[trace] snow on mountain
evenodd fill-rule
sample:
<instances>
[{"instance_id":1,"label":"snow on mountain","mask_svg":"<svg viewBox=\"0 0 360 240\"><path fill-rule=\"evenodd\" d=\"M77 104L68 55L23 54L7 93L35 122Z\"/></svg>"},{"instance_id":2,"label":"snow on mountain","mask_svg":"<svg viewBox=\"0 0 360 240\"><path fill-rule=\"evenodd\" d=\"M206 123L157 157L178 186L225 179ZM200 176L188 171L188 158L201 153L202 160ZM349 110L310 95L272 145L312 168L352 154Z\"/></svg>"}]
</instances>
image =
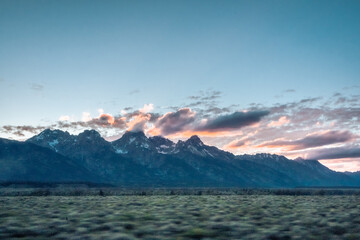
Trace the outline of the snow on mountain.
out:
<instances>
[{"instance_id":1,"label":"snow on mountain","mask_svg":"<svg viewBox=\"0 0 360 240\"><path fill-rule=\"evenodd\" d=\"M148 137L142 132L125 132L121 138L112 142L105 141L96 130L87 130L77 135L72 135L67 132L47 129L38 135L27 140L27 142L43 147L60 154L82 166L88 172L98 177L94 181L105 183L145 186L149 184L153 186L223 186L252 187L284 187L307 186L354 186L360 185L358 175L354 174L337 173L327 168L315 160L290 160L283 156L268 154L244 155L236 156L231 153L221 150L215 147L204 144L198 136L192 136L188 140L175 143L161 136Z\"/></svg>"}]
</instances>

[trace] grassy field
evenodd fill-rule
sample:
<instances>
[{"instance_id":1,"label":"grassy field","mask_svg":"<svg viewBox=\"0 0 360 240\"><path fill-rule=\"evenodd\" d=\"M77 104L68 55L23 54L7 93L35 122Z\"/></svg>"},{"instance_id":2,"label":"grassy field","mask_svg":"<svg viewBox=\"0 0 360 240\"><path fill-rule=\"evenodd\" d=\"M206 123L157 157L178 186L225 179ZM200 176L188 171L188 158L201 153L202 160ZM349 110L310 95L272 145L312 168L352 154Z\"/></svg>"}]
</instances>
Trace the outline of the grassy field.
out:
<instances>
[{"instance_id":1,"label":"grassy field","mask_svg":"<svg viewBox=\"0 0 360 240\"><path fill-rule=\"evenodd\" d=\"M193 195L167 195L147 196L36 196L0 197L0 238L5 239L159 239L360 239L360 196L286 196L264 195L203 195L199 196Z\"/></svg>"}]
</instances>

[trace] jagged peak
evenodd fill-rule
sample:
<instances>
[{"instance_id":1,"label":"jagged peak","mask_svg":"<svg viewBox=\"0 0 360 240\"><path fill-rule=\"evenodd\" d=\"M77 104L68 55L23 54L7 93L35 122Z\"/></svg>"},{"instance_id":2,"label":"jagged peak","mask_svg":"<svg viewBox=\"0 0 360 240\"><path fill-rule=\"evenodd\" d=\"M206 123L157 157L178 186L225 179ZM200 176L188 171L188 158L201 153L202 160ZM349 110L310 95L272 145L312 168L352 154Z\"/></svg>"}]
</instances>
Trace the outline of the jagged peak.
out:
<instances>
[{"instance_id":1,"label":"jagged peak","mask_svg":"<svg viewBox=\"0 0 360 240\"><path fill-rule=\"evenodd\" d=\"M68 133L67 131L63 131L58 129L50 130L52 129L48 128L44 130L38 135L42 135L55 134L67 134L65 133L69 134Z\"/></svg>"},{"instance_id":2,"label":"jagged peak","mask_svg":"<svg viewBox=\"0 0 360 240\"><path fill-rule=\"evenodd\" d=\"M167 144L174 144L174 142L169 139L159 135L157 136L153 136L149 138L152 142L156 143Z\"/></svg>"},{"instance_id":3,"label":"jagged peak","mask_svg":"<svg viewBox=\"0 0 360 240\"><path fill-rule=\"evenodd\" d=\"M198 135L192 135L189 139L189 140L193 139L191 140L196 140L201 141L201 140Z\"/></svg>"},{"instance_id":4,"label":"jagged peak","mask_svg":"<svg viewBox=\"0 0 360 240\"><path fill-rule=\"evenodd\" d=\"M97 137L101 137L100 133L93 129L89 130L86 130L79 134L78 137L88 137L92 136Z\"/></svg>"},{"instance_id":5,"label":"jagged peak","mask_svg":"<svg viewBox=\"0 0 360 240\"><path fill-rule=\"evenodd\" d=\"M296 159L295 160L295 161L305 164L314 164L312 165L317 164L321 164L318 160L310 159L301 159L303 158L299 159L298 158Z\"/></svg>"},{"instance_id":6,"label":"jagged peak","mask_svg":"<svg viewBox=\"0 0 360 240\"><path fill-rule=\"evenodd\" d=\"M126 139L132 137L130 138L143 139L147 139L147 138L144 132L142 131L126 131L120 139Z\"/></svg>"},{"instance_id":7,"label":"jagged peak","mask_svg":"<svg viewBox=\"0 0 360 240\"><path fill-rule=\"evenodd\" d=\"M196 145L200 145L200 146L204 145L200 138L196 135L194 135L190 137L186 142L186 143L194 145L194 144Z\"/></svg>"},{"instance_id":8,"label":"jagged peak","mask_svg":"<svg viewBox=\"0 0 360 240\"><path fill-rule=\"evenodd\" d=\"M156 140L161 139L161 140L164 139L169 140L170 142L170 140L160 135L156 135L158 136L153 136L149 138L152 139Z\"/></svg>"},{"instance_id":9,"label":"jagged peak","mask_svg":"<svg viewBox=\"0 0 360 240\"><path fill-rule=\"evenodd\" d=\"M122 136L122 137L112 142L113 144L118 145L120 144L121 145L135 144L137 145L142 142L148 142L149 139L146 136L143 131L135 131L137 132L130 131L126 131Z\"/></svg>"},{"instance_id":10,"label":"jagged peak","mask_svg":"<svg viewBox=\"0 0 360 240\"><path fill-rule=\"evenodd\" d=\"M44 130L38 135L45 134L52 132L53 131L49 128L48 128Z\"/></svg>"},{"instance_id":11,"label":"jagged peak","mask_svg":"<svg viewBox=\"0 0 360 240\"><path fill-rule=\"evenodd\" d=\"M262 157L273 158L285 158L284 156L275 154L267 153L258 153L254 155L257 156Z\"/></svg>"},{"instance_id":12,"label":"jagged peak","mask_svg":"<svg viewBox=\"0 0 360 240\"><path fill-rule=\"evenodd\" d=\"M28 141L40 141L46 139L51 139L55 137L57 138L59 137L66 136L70 136L70 135L67 131L63 131L58 129L51 130L50 128L47 128L37 135L33 136L33 137L28 139Z\"/></svg>"},{"instance_id":13,"label":"jagged peak","mask_svg":"<svg viewBox=\"0 0 360 240\"><path fill-rule=\"evenodd\" d=\"M246 158L262 160L279 161L293 161L289 159L282 155L273 154L269 153L257 153L255 154L249 154L237 155L237 157L242 158Z\"/></svg>"}]
</instances>

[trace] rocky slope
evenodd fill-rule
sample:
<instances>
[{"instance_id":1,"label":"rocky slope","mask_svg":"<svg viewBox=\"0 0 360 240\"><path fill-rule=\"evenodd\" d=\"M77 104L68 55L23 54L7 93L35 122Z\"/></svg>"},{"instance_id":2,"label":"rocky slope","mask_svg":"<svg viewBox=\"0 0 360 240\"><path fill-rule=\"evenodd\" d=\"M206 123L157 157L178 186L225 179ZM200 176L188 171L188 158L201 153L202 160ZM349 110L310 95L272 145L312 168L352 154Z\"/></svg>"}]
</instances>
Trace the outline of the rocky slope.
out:
<instances>
[{"instance_id":1,"label":"rocky slope","mask_svg":"<svg viewBox=\"0 0 360 240\"><path fill-rule=\"evenodd\" d=\"M120 186L174 186L225 187L286 187L337 186L360 186L358 174L341 173L330 170L315 160L290 160L283 156L264 154L236 156L230 153L208 145L204 144L199 137L193 136L187 140L175 143L165 138L158 136L149 138L142 132L127 132L118 140L111 142L104 140L99 133L93 130L87 130L77 136L58 130L46 130L24 142L10 141L3 138L0 142L0 181L7 181L33 180L40 181L89 181L99 183L108 183Z\"/></svg>"}]
</instances>

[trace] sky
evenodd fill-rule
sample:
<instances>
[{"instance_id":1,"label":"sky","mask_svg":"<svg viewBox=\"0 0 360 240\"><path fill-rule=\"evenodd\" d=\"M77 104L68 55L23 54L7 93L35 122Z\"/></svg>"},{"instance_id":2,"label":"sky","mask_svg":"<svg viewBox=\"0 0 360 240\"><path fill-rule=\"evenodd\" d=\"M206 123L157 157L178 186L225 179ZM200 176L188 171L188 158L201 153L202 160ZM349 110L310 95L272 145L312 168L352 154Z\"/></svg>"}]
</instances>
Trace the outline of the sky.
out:
<instances>
[{"instance_id":1,"label":"sky","mask_svg":"<svg viewBox=\"0 0 360 240\"><path fill-rule=\"evenodd\" d=\"M126 131L144 131L148 136L161 135L176 141L197 134L206 143L237 154L265 152L284 155L290 158L318 159L329 168L339 171L360 171L360 1L306 1L263 1L259 0L237 1L108 1L0 0L0 137L20 140L24 140L48 128L65 130L76 135L85 129L96 129L109 141L119 138Z\"/></svg>"}]
</instances>

